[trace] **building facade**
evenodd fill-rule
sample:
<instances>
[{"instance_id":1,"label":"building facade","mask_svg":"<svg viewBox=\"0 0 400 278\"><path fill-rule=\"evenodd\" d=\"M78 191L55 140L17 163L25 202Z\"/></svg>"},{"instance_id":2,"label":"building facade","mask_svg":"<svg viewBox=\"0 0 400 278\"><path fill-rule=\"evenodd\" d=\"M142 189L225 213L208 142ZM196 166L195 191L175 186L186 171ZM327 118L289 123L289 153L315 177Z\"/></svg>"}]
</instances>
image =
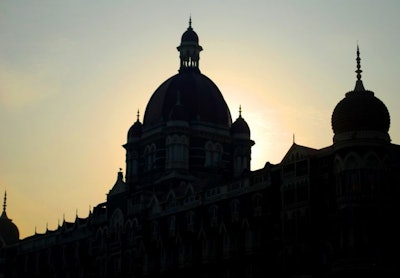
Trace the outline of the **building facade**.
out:
<instances>
[{"instance_id":1,"label":"building facade","mask_svg":"<svg viewBox=\"0 0 400 278\"><path fill-rule=\"evenodd\" d=\"M161 84L149 99L142 122L138 111L137 120L128 131L126 145L126 173L119 172L115 183L108 193L106 202L96 205L87 218L77 218L71 223L64 221L56 230L34 235L20 240L17 228L7 216L5 201L0 223L0 277L208 277L245 278L269 277L391 277L399 274L399 229L396 222L399 214L400 146L392 143L389 136L390 116L385 104L362 86L360 56L357 48L357 77L355 86L336 106L332 114L333 144L320 150L294 143L279 164L266 163L264 168L252 171L250 167L252 142L249 127L239 111L239 116L234 122L222 94L212 80L200 72L199 63L202 48L190 21L178 47L180 66L178 73Z\"/></svg>"}]
</instances>

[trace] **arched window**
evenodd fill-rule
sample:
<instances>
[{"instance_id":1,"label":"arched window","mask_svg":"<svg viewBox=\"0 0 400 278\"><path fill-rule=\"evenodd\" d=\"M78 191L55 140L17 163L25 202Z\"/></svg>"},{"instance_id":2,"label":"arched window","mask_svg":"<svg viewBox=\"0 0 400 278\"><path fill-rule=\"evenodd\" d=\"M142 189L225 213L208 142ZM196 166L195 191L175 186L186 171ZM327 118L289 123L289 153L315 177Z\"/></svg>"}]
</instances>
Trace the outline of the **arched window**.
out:
<instances>
[{"instance_id":1,"label":"arched window","mask_svg":"<svg viewBox=\"0 0 400 278\"><path fill-rule=\"evenodd\" d=\"M167 137L166 142L166 168L181 168L186 169L188 168L189 148L189 140L187 136L183 135L173 135Z\"/></svg>"},{"instance_id":2,"label":"arched window","mask_svg":"<svg viewBox=\"0 0 400 278\"><path fill-rule=\"evenodd\" d=\"M245 148L241 147L236 147L234 153L234 161L233 159L234 165L233 164L235 176L236 176L240 175L245 169L249 169L250 168L249 163L249 155Z\"/></svg>"},{"instance_id":3,"label":"arched window","mask_svg":"<svg viewBox=\"0 0 400 278\"><path fill-rule=\"evenodd\" d=\"M194 231L195 219L194 219L195 217L195 213L193 211L189 211L186 215L187 225L187 230L190 231Z\"/></svg>"},{"instance_id":4,"label":"arched window","mask_svg":"<svg viewBox=\"0 0 400 278\"><path fill-rule=\"evenodd\" d=\"M262 214L262 195L258 193L259 194L255 194L252 199L253 207L253 215L256 216L261 216Z\"/></svg>"},{"instance_id":5,"label":"arched window","mask_svg":"<svg viewBox=\"0 0 400 278\"><path fill-rule=\"evenodd\" d=\"M220 143L216 143L209 141L208 141L205 146L205 166L208 167L213 167L220 166L222 162L223 147Z\"/></svg>"},{"instance_id":6,"label":"arched window","mask_svg":"<svg viewBox=\"0 0 400 278\"><path fill-rule=\"evenodd\" d=\"M174 215L169 218L169 232L170 236L174 236L176 231L176 215L175 217Z\"/></svg>"},{"instance_id":7,"label":"arched window","mask_svg":"<svg viewBox=\"0 0 400 278\"><path fill-rule=\"evenodd\" d=\"M148 171L149 171L155 168L156 154L156 146L154 143L150 145L146 145L144 153L145 163L145 170Z\"/></svg>"},{"instance_id":8,"label":"arched window","mask_svg":"<svg viewBox=\"0 0 400 278\"><path fill-rule=\"evenodd\" d=\"M231 211L231 216L232 222L236 222L239 221L240 217L240 201L236 199L235 199L233 200L232 200L230 205Z\"/></svg>"},{"instance_id":9,"label":"arched window","mask_svg":"<svg viewBox=\"0 0 400 278\"><path fill-rule=\"evenodd\" d=\"M114 236L114 239L120 239L121 234L123 230L124 222L124 217L122 212L120 209L116 209L113 213L111 218L110 225L110 231L113 236Z\"/></svg>"},{"instance_id":10,"label":"arched window","mask_svg":"<svg viewBox=\"0 0 400 278\"><path fill-rule=\"evenodd\" d=\"M138 156L137 152L133 151L134 152L127 152L126 158L127 164L127 175L128 177L132 176L136 176L138 173Z\"/></svg>"},{"instance_id":11,"label":"arched window","mask_svg":"<svg viewBox=\"0 0 400 278\"><path fill-rule=\"evenodd\" d=\"M159 234L159 228L158 223L157 221L153 221L151 224L151 235L153 240L157 239Z\"/></svg>"},{"instance_id":12,"label":"arched window","mask_svg":"<svg viewBox=\"0 0 400 278\"><path fill-rule=\"evenodd\" d=\"M210 226L215 227L217 226L218 222L218 206L216 205L214 205L209 208L210 222Z\"/></svg>"}]
</instances>

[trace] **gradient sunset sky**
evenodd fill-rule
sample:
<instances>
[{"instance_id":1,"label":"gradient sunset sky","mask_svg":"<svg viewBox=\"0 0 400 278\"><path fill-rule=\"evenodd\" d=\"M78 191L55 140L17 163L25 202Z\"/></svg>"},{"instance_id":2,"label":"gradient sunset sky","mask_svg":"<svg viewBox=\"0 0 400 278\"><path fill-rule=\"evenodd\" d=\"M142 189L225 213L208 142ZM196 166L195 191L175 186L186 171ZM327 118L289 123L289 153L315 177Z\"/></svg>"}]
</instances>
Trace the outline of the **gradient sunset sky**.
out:
<instances>
[{"instance_id":1,"label":"gradient sunset sky","mask_svg":"<svg viewBox=\"0 0 400 278\"><path fill-rule=\"evenodd\" d=\"M393 143L400 144L400 54L400 1L337 0L333 1L304 0L300 1L240 1L204 0L200 1L72 0L5 0L0 3L0 197L7 190L7 214L20 229L21 238L37 233L55 229L64 220L74 222L76 215L87 217L90 208L106 200L106 195L115 182L119 168L125 168L125 153L122 146L126 141L127 131L135 120L139 108L141 121L149 98L161 83L176 73L179 67L179 54L176 50L191 14L193 27L199 36L203 50L200 55L200 70L216 83L230 108L233 121L237 118L240 104L243 116L250 126L252 139L257 143L252 150L252 170L262 168L266 162L279 163L292 144L295 133L295 143L320 149L332 144L331 114L336 104L354 87L356 78L356 47L359 43L361 54L362 79L366 89L374 91L376 96L386 104L391 115L390 135Z\"/></svg>"}]
</instances>

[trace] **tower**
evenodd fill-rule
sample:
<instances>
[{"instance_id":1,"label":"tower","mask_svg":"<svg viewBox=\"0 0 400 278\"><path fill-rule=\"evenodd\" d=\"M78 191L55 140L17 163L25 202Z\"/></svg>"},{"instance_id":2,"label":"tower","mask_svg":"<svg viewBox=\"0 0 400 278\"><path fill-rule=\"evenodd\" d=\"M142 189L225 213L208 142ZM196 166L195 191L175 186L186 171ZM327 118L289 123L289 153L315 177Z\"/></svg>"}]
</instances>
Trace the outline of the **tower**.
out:
<instances>
[{"instance_id":1,"label":"tower","mask_svg":"<svg viewBox=\"0 0 400 278\"><path fill-rule=\"evenodd\" d=\"M142 124L139 119L139 113L136 121L129 130L127 143L123 146L126 150L126 180L129 187L134 188L150 186L173 179L192 181L200 177L204 177L210 174L226 179L237 176L245 169L250 170L251 147L254 143L250 138L250 129L240 114L238 119L232 125L231 114L222 94L212 80L200 72L199 65L200 53L203 49L199 44L199 37L193 29L191 18L188 27L181 37L180 44L177 48L179 54L180 66L177 74L168 79L159 86L152 95L146 107Z\"/></svg>"}]
</instances>

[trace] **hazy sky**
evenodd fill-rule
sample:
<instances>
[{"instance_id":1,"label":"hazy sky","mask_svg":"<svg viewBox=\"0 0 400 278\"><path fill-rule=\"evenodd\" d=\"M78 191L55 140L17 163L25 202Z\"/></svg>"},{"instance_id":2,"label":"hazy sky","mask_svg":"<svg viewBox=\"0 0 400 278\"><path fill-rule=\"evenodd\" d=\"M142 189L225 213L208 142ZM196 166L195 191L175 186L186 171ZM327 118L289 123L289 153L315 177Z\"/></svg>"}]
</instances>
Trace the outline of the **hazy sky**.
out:
<instances>
[{"instance_id":1,"label":"hazy sky","mask_svg":"<svg viewBox=\"0 0 400 278\"><path fill-rule=\"evenodd\" d=\"M400 1L369 1L365 0L307 1L240 1L204 0L200 1L72 0L3 0L0 5L0 192L7 190L8 199L7 214L19 228L22 238L37 232L44 232L46 228L55 229L64 216L67 221L74 221L76 213L81 217L87 217L90 208L106 200L106 195L113 185L119 168L125 168L125 153L122 146L126 141L127 131L136 119L137 109L141 111L141 121L148 99L161 83L178 72L179 54L176 49L187 26L190 14L204 51L201 52L200 70L217 84L230 108L233 120L238 117L238 107L242 105L242 115L250 126L252 139L257 143L252 150L252 170L262 168L267 161L279 163L292 143L293 133L298 144L319 148L331 145L333 136L330 121L333 108L356 83L356 42L360 45L363 84L386 104L391 115L390 135L393 143L400 143L399 79L400 19Z\"/></svg>"}]
</instances>

